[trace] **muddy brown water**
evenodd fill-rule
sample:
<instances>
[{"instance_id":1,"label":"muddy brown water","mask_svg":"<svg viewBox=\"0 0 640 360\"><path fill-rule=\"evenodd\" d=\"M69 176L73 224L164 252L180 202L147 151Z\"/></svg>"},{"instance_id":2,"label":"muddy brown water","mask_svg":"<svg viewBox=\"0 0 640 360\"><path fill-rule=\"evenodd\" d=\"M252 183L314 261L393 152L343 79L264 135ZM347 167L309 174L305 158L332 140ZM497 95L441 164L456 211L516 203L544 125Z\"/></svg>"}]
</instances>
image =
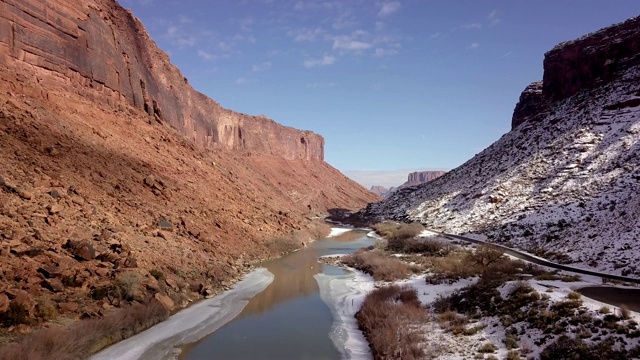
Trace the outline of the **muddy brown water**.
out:
<instances>
[{"instance_id":1,"label":"muddy brown water","mask_svg":"<svg viewBox=\"0 0 640 360\"><path fill-rule=\"evenodd\" d=\"M220 359L228 360L239 359L281 360L296 359L340 359L341 355L328 336L334 320L328 307L320 297L318 285L313 275L320 273L328 275L341 275L345 273L342 269L318 262L318 257L325 255L349 253L372 244L373 240L366 237L367 231L354 230L340 236L316 241L307 248L279 259L261 264L275 275L274 281L261 293L252 298L239 316L209 336L184 348L181 358L187 360Z\"/></svg>"},{"instance_id":2,"label":"muddy brown water","mask_svg":"<svg viewBox=\"0 0 640 360\"><path fill-rule=\"evenodd\" d=\"M591 287L585 287L575 290L582 295L589 298L619 307L624 306L635 312L640 312L640 289L628 288L621 288L601 286L595 286Z\"/></svg>"}]
</instances>

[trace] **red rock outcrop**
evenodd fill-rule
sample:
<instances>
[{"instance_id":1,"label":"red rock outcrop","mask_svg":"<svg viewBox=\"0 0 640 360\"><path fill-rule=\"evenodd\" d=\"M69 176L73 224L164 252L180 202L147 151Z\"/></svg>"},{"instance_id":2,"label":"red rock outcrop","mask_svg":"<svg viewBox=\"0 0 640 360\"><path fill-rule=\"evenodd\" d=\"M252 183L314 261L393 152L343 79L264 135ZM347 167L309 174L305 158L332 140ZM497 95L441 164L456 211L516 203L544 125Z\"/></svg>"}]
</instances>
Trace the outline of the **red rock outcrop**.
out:
<instances>
[{"instance_id":1,"label":"red rock outcrop","mask_svg":"<svg viewBox=\"0 0 640 360\"><path fill-rule=\"evenodd\" d=\"M525 122L540 119L547 108L549 103L565 99L583 90L589 90L610 82L630 67L640 63L640 17L635 17L618 24L608 27L575 40L561 43L545 54L543 64L544 70L542 83L536 82L528 86L522 94L513 114L512 123L512 129Z\"/></svg>"},{"instance_id":2,"label":"red rock outcrop","mask_svg":"<svg viewBox=\"0 0 640 360\"><path fill-rule=\"evenodd\" d=\"M419 172L413 172L408 175L408 179L401 187L413 186L429 182L445 174L447 171L421 171Z\"/></svg>"},{"instance_id":3,"label":"red rock outcrop","mask_svg":"<svg viewBox=\"0 0 640 360\"><path fill-rule=\"evenodd\" d=\"M263 116L250 116L222 108L217 102L194 90L178 69L170 63L168 55L160 50L150 38L139 20L113 0L1 0L0 5L0 65L28 78L34 78L44 86L34 94L46 98L55 90L73 91L82 96L117 108L126 103L144 111L158 120L169 123L198 145L209 148L222 148L245 152L280 156L290 159L323 160L324 140L320 135L283 126ZM13 92L21 93L20 83L12 83Z\"/></svg>"}]
</instances>

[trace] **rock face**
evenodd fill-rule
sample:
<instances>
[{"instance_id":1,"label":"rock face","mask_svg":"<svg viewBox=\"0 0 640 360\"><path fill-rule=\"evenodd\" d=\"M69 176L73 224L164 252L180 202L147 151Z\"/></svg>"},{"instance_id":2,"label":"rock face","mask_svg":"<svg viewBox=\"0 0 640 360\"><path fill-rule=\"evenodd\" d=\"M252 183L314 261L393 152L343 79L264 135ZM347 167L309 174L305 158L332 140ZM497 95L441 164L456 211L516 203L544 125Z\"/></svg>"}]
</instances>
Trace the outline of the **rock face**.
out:
<instances>
[{"instance_id":1,"label":"rock face","mask_svg":"<svg viewBox=\"0 0 640 360\"><path fill-rule=\"evenodd\" d=\"M168 308L183 306L185 298L197 299L200 284L215 293L250 269L253 263L295 248L311 237L324 236L325 225L315 219L333 209L357 209L378 198L323 161L323 139L318 135L285 127L268 119L240 114L220 107L216 102L193 90L165 54L158 49L137 20L114 1L62 0L0 0L0 314L15 303L25 308L28 323L37 324L45 316L35 304L49 304L51 312L77 316L79 311L99 315L115 306L158 299Z\"/></svg>"},{"instance_id":2,"label":"rock face","mask_svg":"<svg viewBox=\"0 0 640 360\"><path fill-rule=\"evenodd\" d=\"M520 96L519 100L514 110L511 127L513 129L526 121L536 121L532 119L541 117L547 108L546 105L547 103L543 95L542 88L543 90L542 81L535 82L526 87Z\"/></svg>"},{"instance_id":3,"label":"rock face","mask_svg":"<svg viewBox=\"0 0 640 360\"><path fill-rule=\"evenodd\" d=\"M603 29L576 40L562 43L546 53L543 64L544 73L542 82L534 82L524 90L514 111L512 122L512 129L524 122L530 120L534 121L539 120L543 117L548 103L563 100L581 91L597 88L618 78L628 69L640 63L640 39L637 34L640 26L640 17L635 17L617 25Z\"/></svg>"},{"instance_id":4,"label":"rock face","mask_svg":"<svg viewBox=\"0 0 640 360\"><path fill-rule=\"evenodd\" d=\"M373 185L369 191L379 196L384 196L389 190L383 186L379 186Z\"/></svg>"},{"instance_id":5,"label":"rock face","mask_svg":"<svg viewBox=\"0 0 640 360\"><path fill-rule=\"evenodd\" d=\"M640 29L639 19L635 18L577 40L559 45L546 55L542 88L539 83L528 87L516 108L513 129L493 144L462 165L428 184L398 191L384 201L370 205L360 213L361 218L377 221L384 219L417 220L432 228L454 233L471 233L489 240L541 254L553 260L629 276L640 277L640 267L636 264L640 253L640 202L637 194L640 189L640 65L639 57Z\"/></svg>"},{"instance_id":6,"label":"rock face","mask_svg":"<svg viewBox=\"0 0 640 360\"><path fill-rule=\"evenodd\" d=\"M263 116L250 116L222 108L219 104L193 89L178 69L171 64L168 56L157 48L138 19L113 0L75 0L71 1L53 0L1 0L0 5L0 64L26 77L38 79L45 87L37 95L46 99L49 91L59 90L75 92L83 97L115 107L125 103L144 111L159 121L168 123L202 147L231 149L243 152L283 156L287 159L323 160L324 140L320 135L283 126ZM13 92L23 93L19 83L13 82Z\"/></svg>"},{"instance_id":7,"label":"rock face","mask_svg":"<svg viewBox=\"0 0 640 360\"><path fill-rule=\"evenodd\" d=\"M422 171L418 172L413 172L408 175L408 179L401 187L413 186L426 183L431 181L445 174L445 171Z\"/></svg>"}]
</instances>

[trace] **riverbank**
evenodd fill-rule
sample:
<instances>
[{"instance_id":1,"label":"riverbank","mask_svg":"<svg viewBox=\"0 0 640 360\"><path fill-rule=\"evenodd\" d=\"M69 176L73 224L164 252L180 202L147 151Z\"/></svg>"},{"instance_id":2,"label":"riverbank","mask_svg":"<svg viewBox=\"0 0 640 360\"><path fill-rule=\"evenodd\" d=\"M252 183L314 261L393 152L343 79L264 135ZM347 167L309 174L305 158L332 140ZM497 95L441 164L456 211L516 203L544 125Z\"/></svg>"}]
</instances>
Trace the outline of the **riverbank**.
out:
<instances>
[{"instance_id":1,"label":"riverbank","mask_svg":"<svg viewBox=\"0 0 640 360\"><path fill-rule=\"evenodd\" d=\"M237 316L247 304L249 299L265 289L274 279L273 275L264 268L259 268L248 274L230 289L215 297L201 301L175 314L165 321L128 339L114 345L91 357L90 360L104 360L115 359L124 360L147 359L176 359L180 353L179 347L196 341L210 334Z\"/></svg>"},{"instance_id":2,"label":"riverbank","mask_svg":"<svg viewBox=\"0 0 640 360\"><path fill-rule=\"evenodd\" d=\"M420 339L417 343L424 353L436 359L493 358L522 359L549 355L567 346L575 351L595 351L595 346L606 354L636 354L640 349L640 315L622 306L614 306L577 294L580 288L600 285L600 278L586 276L582 278L555 272L511 259L487 249L473 250L469 247L452 249L441 239L444 246L432 254L404 254L377 250L389 258L402 261L416 272L408 278L391 281L374 281L373 277L358 270L347 268L353 274L330 280L317 276L324 298L334 314L337 344L344 344L353 339L346 347L351 351L346 353L346 358L357 359L365 358L364 350L369 344L362 341L362 332L354 317L370 291L395 285L414 289L422 306L428 309L428 320L417 324L405 324L416 329ZM329 264L341 265L338 257L324 260ZM375 266L365 266L366 271L375 271ZM476 275L470 276L466 273L471 267ZM495 265L482 265L495 260ZM423 237L421 243L429 240Z\"/></svg>"}]
</instances>

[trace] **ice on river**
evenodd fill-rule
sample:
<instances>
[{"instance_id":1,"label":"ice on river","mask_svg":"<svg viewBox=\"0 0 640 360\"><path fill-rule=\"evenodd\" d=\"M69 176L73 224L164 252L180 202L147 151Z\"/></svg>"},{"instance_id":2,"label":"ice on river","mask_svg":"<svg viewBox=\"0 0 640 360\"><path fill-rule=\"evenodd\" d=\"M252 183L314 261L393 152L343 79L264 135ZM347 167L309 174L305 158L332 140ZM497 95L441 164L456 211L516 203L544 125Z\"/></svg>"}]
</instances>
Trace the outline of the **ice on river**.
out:
<instances>
[{"instance_id":1,"label":"ice on river","mask_svg":"<svg viewBox=\"0 0 640 360\"><path fill-rule=\"evenodd\" d=\"M150 328L128 339L118 343L91 357L90 360L107 360L116 359L123 360L146 359L176 359L180 353L180 347L198 340L212 333L237 316L244 308L252 297L264 290L274 280L274 275L264 268L260 268L247 275L231 289L213 298L201 301L173 315L169 319Z\"/></svg>"},{"instance_id":2,"label":"ice on river","mask_svg":"<svg viewBox=\"0 0 640 360\"><path fill-rule=\"evenodd\" d=\"M320 273L315 275L320 291L320 296L330 309L334 318L334 322L330 334L331 339L344 358L349 359L372 359L368 343L359 329L354 315L360 308L365 297L374 287L374 282L372 277L358 271L351 271L345 275L333 276Z\"/></svg>"},{"instance_id":3,"label":"ice on river","mask_svg":"<svg viewBox=\"0 0 640 360\"><path fill-rule=\"evenodd\" d=\"M345 233L354 230L351 228L344 228L332 227L330 232L328 236L326 237L335 237L341 235Z\"/></svg>"}]
</instances>

